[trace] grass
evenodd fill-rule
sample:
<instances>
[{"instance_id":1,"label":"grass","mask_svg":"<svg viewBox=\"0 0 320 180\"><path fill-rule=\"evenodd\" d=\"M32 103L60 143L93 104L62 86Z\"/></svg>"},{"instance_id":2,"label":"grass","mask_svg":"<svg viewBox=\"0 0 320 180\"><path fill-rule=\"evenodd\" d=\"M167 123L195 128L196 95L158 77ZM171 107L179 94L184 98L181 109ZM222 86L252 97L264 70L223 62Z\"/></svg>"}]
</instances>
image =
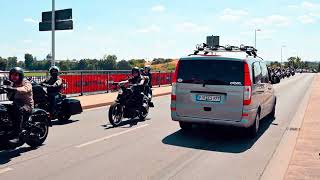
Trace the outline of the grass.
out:
<instances>
[{"instance_id":1,"label":"grass","mask_svg":"<svg viewBox=\"0 0 320 180\"><path fill-rule=\"evenodd\" d=\"M25 76L31 76L35 77L40 76L46 76L46 73L42 72L27 72L26 71Z\"/></svg>"}]
</instances>

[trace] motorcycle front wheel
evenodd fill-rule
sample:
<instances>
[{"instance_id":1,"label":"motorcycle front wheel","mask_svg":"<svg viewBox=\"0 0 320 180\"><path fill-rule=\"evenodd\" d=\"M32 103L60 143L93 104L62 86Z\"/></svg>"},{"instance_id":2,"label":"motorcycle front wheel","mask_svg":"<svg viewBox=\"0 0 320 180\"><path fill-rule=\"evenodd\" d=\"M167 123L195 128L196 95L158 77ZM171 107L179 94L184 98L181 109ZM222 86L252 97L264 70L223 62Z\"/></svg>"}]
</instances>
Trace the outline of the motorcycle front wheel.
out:
<instances>
[{"instance_id":1,"label":"motorcycle front wheel","mask_svg":"<svg viewBox=\"0 0 320 180\"><path fill-rule=\"evenodd\" d=\"M32 117L31 115L32 120L28 122L29 124L29 128L28 135L24 138L26 143L27 144L33 148L35 148L42 145L43 143L46 139L48 135L49 131L49 125L46 120L40 118L44 118L45 115L41 117Z\"/></svg>"},{"instance_id":2,"label":"motorcycle front wheel","mask_svg":"<svg viewBox=\"0 0 320 180\"><path fill-rule=\"evenodd\" d=\"M123 114L123 108L120 103L115 102L110 106L108 114L109 120L110 123L115 127L120 126L121 122L122 124Z\"/></svg>"}]
</instances>

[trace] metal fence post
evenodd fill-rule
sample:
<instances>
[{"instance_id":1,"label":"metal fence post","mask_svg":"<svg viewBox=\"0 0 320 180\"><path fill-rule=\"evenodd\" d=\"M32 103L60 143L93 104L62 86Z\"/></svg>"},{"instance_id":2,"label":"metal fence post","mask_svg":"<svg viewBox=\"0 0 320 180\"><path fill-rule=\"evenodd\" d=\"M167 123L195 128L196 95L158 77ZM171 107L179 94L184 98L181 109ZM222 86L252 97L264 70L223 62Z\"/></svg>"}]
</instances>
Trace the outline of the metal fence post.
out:
<instances>
[{"instance_id":1,"label":"metal fence post","mask_svg":"<svg viewBox=\"0 0 320 180\"><path fill-rule=\"evenodd\" d=\"M109 93L109 88L110 90L109 83L110 71L109 73L108 71L107 76L107 93Z\"/></svg>"},{"instance_id":2,"label":"metal fence post","mask_svg":"<svg viewBox=\"0 0 320 180\"><path fill-rule=\"evenodd\" d=\"M161 84L160 83L161 79L160 75L160 71L159 70L158 79L158 85L160 88Z\"/></svg>"},{"instance_id":3,"label":"metal fence post","mask_svg":"<svg viewBox=\"0 0 320 180\"><path fill-rule=\"evenodd\" d=\"M81 81L80 85L81 83L81 91L80 96L83 96L83 72L80 72L80 77Z\"/></svg>"},{"instance_id":4,"label":"metal fence post","mask_svg":"<svg viewBox=\"0 0 320 180\"><path fill-rule=\"evenodd\" d=\"M170 83L172 87L172 71L170 71L170 77L169 75L170 79Z\"/></svg>"}]
</instances>

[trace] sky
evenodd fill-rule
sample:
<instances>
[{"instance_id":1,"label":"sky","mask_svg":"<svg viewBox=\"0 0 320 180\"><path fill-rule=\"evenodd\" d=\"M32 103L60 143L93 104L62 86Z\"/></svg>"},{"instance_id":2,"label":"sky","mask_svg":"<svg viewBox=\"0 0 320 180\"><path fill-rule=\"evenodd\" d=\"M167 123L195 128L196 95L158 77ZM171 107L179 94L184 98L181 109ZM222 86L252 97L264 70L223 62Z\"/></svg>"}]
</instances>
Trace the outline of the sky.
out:
<instances>
[{"instance_id":1,"label":"sky","mask_svg":"<svg viewBox=\"0 0 320 180\"><path fill-rule=\"evenodd\" d=\"M125 59L142 58L149 60L155 58L177 58L192 53L196 45L205 42L208 35L220 35L220 45L254 45L255 29L261 29L257 33L257 44L258 54L266 60L271 61L280 61L282 48L284 61L291 56L300 56L303 60L314 61L320 61L320 52L319 48L320 36L320 0L305 1L295 0L260 0L254 1L244 0L230 1L204 0L200 1L190 0L122 0L118 1L104 0L56 0L56 9L73 8L74 30L56 32L56 59L66 59L101 58L106 54L115 54L119 60ZM0 5L0 20L1 24L0 31L0 57L17 56L19 60L24 60L24 53L30 53L38 59L44 59L51 51L51 32L39 32L38 24L41 19L41 12L51 10L51 0L1 0Z\"/></svg>"}]
</instances>

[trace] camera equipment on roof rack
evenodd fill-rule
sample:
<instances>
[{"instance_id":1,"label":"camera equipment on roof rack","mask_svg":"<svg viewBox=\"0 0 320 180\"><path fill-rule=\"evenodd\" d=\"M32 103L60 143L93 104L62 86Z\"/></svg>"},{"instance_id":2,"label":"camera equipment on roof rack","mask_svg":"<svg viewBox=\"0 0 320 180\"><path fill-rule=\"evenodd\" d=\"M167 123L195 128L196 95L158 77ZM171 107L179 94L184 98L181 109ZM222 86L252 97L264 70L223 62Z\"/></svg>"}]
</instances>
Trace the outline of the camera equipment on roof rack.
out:
<instances>
[{"instance_id":1,"label":"camera equipment on roof rack","mask_svg":"<svg viewBox=\"0 0 320 180\"><path fill-rule=\"evenodd\" d=\"M249 56L253 56L256 57L257 55L257 49L251 46L246 46L242 44L241 43L240 47L236 46L229 46L231 45L222 46L208 47L209 46L205 43L201 43L203 44L199 44L196 46L196 50L194 50L194 53L189 55L189 56L194 55L198 55L199 52L203 52L204 55L206 55L210 53L223 52L246 52Z\"/></svg>"}]
</instances>

